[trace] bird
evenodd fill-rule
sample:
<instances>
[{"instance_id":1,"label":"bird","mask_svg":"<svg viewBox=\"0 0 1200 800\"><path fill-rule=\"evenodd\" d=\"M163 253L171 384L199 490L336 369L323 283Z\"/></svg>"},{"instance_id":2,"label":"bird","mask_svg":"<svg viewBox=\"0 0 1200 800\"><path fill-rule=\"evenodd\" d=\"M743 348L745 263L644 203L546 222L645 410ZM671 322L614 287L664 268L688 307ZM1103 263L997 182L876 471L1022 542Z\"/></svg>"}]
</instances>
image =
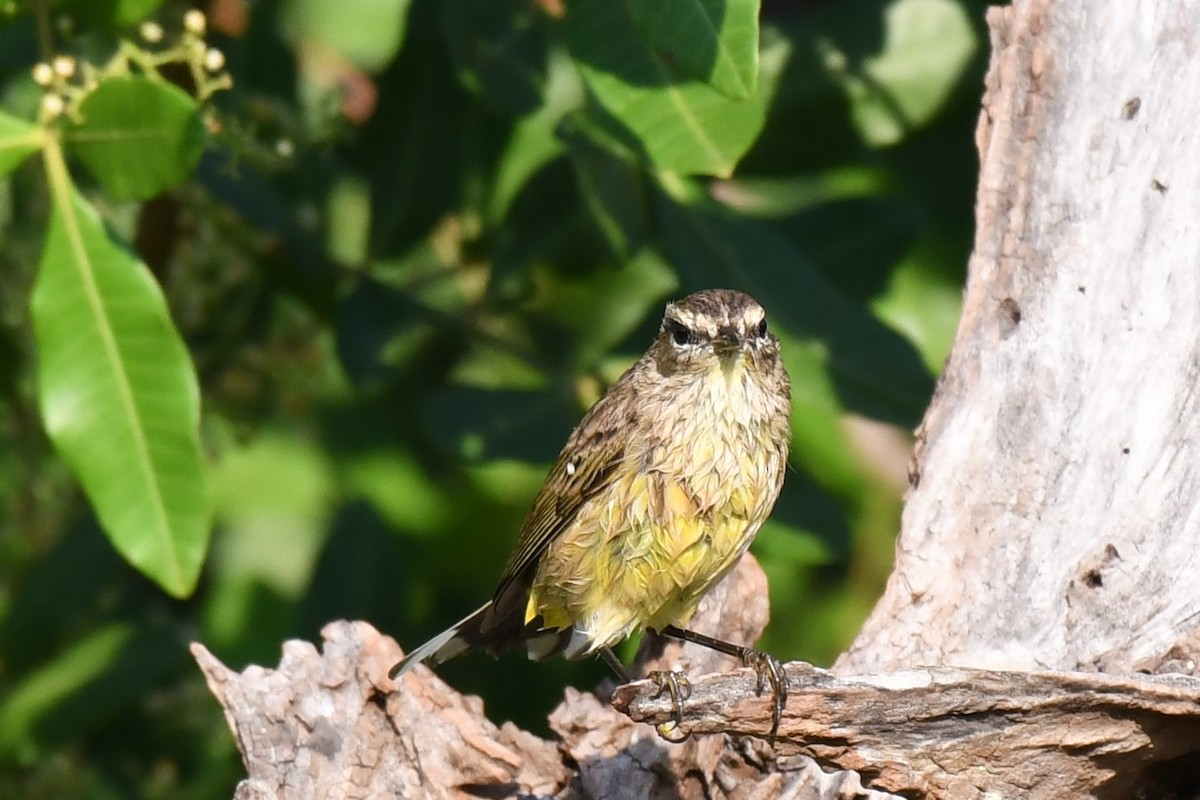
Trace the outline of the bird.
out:
<instances>
[{"instance_id":1,"label":"bird","mask_svg":"<svg viewBox=\"0 0 1200 800\"><path fill-rule=\"evenodd\" d=\"M631 678L612 648L640 628L735 655L757 670L759 694L769 681L774 695L773 742L787 696L787 676L774 656L686 629L702 597L738 563L776 503L784 480L790 440L790 380L780 356L780 341L769 329L764 309L752 296L733 289L707 289L667 304L658 334L644 355L617 379L572 432L529 509L493 597L479 609L403 657L388 673L394 681L421 662L435 664L477 648L493 655L522 646L531 659L600 657L624 683ZM674 729L679 730L690 685L684 673L669 671L648 674L673 699Z\"/></svg>"}]
</instances>

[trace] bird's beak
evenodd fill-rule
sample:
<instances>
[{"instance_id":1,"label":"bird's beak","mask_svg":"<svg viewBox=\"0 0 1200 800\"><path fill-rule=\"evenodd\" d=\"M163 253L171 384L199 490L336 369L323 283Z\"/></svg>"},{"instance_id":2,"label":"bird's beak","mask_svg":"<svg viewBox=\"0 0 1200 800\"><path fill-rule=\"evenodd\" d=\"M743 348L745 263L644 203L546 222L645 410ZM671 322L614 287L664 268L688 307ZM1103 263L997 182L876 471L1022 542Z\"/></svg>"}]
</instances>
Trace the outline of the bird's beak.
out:
<instances>
[{"instance_id":1,"label":"bird's beak","mask_svg":"<svg viewBox=\"0 0 1200 800\"><path fill-rule=\"evenodd\" d=\"M741 348L741 343L736 329L732 327L722 327L713 341L713 347L715 352L721 357L726 358L739 352Z\"/></svg>"}]
</instances>

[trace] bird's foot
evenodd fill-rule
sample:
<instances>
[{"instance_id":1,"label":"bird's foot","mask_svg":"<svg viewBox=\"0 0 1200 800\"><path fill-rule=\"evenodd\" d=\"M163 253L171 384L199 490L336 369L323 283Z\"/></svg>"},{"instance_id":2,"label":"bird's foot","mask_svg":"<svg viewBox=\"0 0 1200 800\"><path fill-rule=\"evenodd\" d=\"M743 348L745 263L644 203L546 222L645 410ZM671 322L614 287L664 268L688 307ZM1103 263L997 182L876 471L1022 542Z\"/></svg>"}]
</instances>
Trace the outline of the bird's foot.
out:
<instances>
[{"instance_id":1,"label":"bird's foot","mask_svg":"<svg viewBox=\"0 0 1200 800\"><path fill-rule=\"evenodd\" d=\"M661 696L664 691L670 694L673 706L673 720L669 723L662 723L656 726L656 730L661 737L669 742L680 743L687 740L691 734L686 732L677 737L681 727L684 709L682 704L691 696L691 687L690 682L685 673L678 671L655 671L648 673L647 678L656 683L659 688L656 697Z\"/></svg>"},{"instance_id":2,"label":"bird's foot","mask_svg":"<svg viewBox=\"0 0 1200 800\"><path fill-rule=\"evenodd\" d=\"M769 735L770 744L774 745L788 693L788 679L780 661L772 655L748 648L741 656L745 666L754 668L757 676L756 692L761 695L768 682L772 690L774 703L773 708L772 726Z\"/></svg>"}]
</instances>

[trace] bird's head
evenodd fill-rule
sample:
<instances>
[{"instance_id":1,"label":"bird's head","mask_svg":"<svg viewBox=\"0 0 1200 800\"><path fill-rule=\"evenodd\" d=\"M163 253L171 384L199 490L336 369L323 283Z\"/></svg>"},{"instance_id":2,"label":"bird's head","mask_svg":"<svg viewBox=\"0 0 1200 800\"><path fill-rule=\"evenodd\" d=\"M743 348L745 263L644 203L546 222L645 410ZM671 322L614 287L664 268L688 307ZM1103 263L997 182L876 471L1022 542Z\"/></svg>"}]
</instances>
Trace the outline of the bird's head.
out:
<instances>
[{"instance_id":1,"label":"bird's head","mask_svg":"<svg viewBox=\"0 0 1200 800\"><path fill-rule=\"evenodd\" d=\"M771 368L778 358L779 340L769 332L764 309L749 295L735 290L715 289L697 292L667 305L659 335L653 350L663 372L708 374L719 371L729 378L739 374L742 369L749 368L760 370Z\"/></svg>"}]
</instances>

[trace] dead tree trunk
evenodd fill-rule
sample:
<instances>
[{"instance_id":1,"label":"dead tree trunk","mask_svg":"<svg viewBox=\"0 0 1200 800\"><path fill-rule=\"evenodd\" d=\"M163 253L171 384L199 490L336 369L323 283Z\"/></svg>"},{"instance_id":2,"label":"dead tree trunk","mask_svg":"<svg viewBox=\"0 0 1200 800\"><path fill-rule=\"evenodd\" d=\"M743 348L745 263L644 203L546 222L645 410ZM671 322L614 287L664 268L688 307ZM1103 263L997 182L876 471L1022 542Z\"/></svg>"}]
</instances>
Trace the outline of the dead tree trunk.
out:
<instances>
[{"instance_id":1,"label":"dead tree trunk","mask_svg":"<svg viewBox=\"0 0 1200 800\"><path fill-rule=\"evenodd\" d=\"M993 54L976 141L981 155L976 239L955 347L920 431L893 575L886 594L837 669L848 672L932 663L1011 669L1156 670L1192 659L1200 606L1200 418L1195 387L1200 375L1200 120L1196 107L1200 77L1200 5L1172 0L1032 0L990 12Z\"/></svg>"},{"instance_id":2,"label":"dead tree trunk","mask_svg":"<svg viewBox=\"0 0 1200 800\"><path fill-rule=\"evenodd\" d=\"M238 797L388 796L721 797L883 797L858 783L910 797L1191 797L1200 794L1200 682L1192 677L1200 637L1200 421L1194 387L1200 379L1200 122L1194 107L1200 82L1200 6L1180 0L1020 0L988 14L993 50L977 138L981 159L976 240L955 348L918 436L894 573L875 611L831 673L789 664L790 698L776 747L764 743L770 708L746 669L696 680L683 725L694 737L681 746L661 742L643 722L664 723L671 710L646 682L619 688L613 702L628 718L594 696L571 692L551 719L556 744L487 721L478 702L462 697L420 668L395 688L384 675L398 653L395 643L361 623L329 626L323 656L307 644L289 643L279 670L229 671L199 645L193 649L239 740L250 774ZM762 574L749 560L704 603L705 630L734 639L755 639L766 615ZM673 650L660 656L662 664L710 657ZM730 665L691 662L693 674Z\"/></svg>"}]
</instances>

